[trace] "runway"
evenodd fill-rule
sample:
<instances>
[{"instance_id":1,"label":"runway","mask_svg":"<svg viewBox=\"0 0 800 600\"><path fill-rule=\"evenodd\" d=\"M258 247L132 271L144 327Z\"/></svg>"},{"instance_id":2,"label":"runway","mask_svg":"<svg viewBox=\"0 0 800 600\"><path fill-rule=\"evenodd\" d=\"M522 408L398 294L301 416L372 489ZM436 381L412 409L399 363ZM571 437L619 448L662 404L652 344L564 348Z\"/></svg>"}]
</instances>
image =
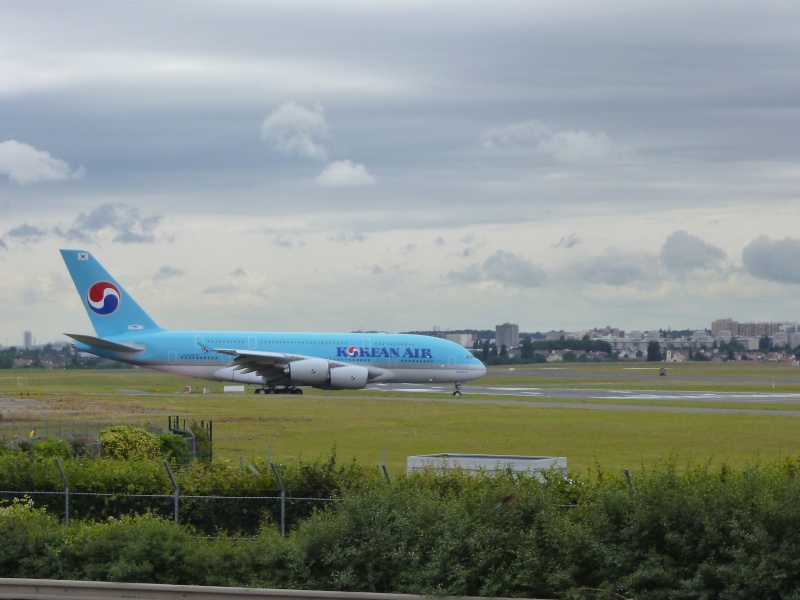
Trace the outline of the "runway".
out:
<instances>
[{"instance_id":1,"label":"runway","mask_svg":"<svg viewBox=\"0 0 800 600\"><path fill-rule=\"evenodd\" d=\"M729 392L667 391L649 390L640 391L600 389L532 388L462 386L462 397L452 397L452 386L398 384L378 386L383 389L404 392L417 397L410 400L470 404L500 405L593 410L682 412L689 413L766 415L775 416L800 416L800 394ZM706 406L679 406L683 403L720 403L720 407ZM766 405L787 405L786 409L771 409L758 407ZM731 408L729 404L744 404L753 406ZM535 398L547 398L556 400L542 401ZM507 400L497 398L497 396L508 396Z\"/></svg>"}]
</instances>

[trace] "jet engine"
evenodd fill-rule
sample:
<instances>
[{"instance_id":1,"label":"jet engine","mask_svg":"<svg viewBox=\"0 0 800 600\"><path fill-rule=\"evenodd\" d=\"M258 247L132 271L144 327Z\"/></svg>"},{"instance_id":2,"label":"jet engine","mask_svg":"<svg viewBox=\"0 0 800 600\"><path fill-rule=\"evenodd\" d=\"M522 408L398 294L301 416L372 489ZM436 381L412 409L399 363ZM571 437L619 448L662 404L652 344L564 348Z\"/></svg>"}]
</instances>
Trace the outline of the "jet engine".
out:
<instances>
[{"instance_id":1,"label":"jet engine","mask_svg":"<svg viewBox=\"0 0 800 600\"><path fill-rule=\"evenodd\" d=\"M284 372L289 378L293 385L302 385L319 386L323 385L327 382L329 369L327 360L321 359L305 359L289 363L285 368Z\"/></svg>"},{"instance_id":2,"label":"jet engine","mask_svg":"<svg viewBox=\"0 0 800 600\"><path fill-rule=\"evenodd\" d=\"M324 359L309 358L292 362L285 367L284 372L292 385L305 385L322 388L337 389L362 389L366 387L369 372L367 368L359 366L346 366L329 369L328 361Z\"/></svg>"},{"instance_id":3,"label":"jet engine","mask_svg":"<svg viewBox=\"0 0 800 600\"><path fill-rule=\"evenodd\" d=\"M366 368L359 366L346 366L330 369L330 389L362 389L366 387L368 372Z\"/></svg>"}]
</instances>

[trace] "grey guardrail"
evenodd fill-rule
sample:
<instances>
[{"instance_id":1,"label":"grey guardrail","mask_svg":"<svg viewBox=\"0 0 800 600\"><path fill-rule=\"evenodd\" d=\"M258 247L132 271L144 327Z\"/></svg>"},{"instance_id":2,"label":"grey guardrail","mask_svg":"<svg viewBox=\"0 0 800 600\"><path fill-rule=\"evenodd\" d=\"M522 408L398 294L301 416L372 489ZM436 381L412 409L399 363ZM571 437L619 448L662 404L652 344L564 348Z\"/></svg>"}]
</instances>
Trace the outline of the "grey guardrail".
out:
<instances>
[{"instance_id":1,"label":"grey guardrail","mask_svg":"<svg viewBox=\"0 0 800 600\"><path fill-rule=\"evenodd\" d=\"M399 594L289 590L154 584L28 579L9 579L0 579L0 598L18 600L61 600L70 598L92 600L229 600L239 598L267 598L271 600L432 600L469 600L468 597L438 597Z\"/></svg>"}]
</instances>

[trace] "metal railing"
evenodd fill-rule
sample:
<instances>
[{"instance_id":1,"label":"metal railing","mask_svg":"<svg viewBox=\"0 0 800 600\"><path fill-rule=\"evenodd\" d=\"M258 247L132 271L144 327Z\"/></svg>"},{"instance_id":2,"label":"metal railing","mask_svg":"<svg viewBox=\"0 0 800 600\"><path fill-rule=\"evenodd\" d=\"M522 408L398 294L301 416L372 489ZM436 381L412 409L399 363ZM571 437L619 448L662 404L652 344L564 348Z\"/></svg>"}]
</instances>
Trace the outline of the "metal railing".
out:
<instances>
[{"instance_id":1,"label":"metal railing","mask_svg":"<svg viewBox=\"0 0 800 600\"><path fill-rule=\"evenodd\" d=\"M231 600L237 598L267 598L271 600L429 600L429 596L405 594L265 589L261 588L232 588L209 586L99 582L91 581L44 580L36 579L10 579L0 579L0 598L20 600L57 600L63 598L79 598L93 600L120 600L134 598L145 600L172 600L179 598L190 600ZM470 597L455 597L441 596L436 600L470 600Z\"/></svg>"}]
</instances>

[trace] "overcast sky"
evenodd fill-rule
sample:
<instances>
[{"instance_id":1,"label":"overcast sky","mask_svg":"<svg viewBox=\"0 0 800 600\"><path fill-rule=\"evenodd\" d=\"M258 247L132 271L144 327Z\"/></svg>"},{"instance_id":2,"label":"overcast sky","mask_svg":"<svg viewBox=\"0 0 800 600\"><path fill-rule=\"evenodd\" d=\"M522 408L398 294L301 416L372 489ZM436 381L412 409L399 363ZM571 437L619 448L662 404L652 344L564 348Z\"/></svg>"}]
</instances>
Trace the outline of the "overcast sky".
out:
<instances>
[{"instance_id":1,"label":"overcast sky","mask_svg":"<svg viewBox=\"0 0 800 600\"><path fill-rule=\"evenodd\" d=\"M0 19L0 345L15 345L29 329L39 343L62 340L61 332L90 333L91 327L58 252L59 247L91 250L164 328L327 331L491 328L508 320L525 332L613 325L627 330L705 328L717 317L746 321L800 321L800 3L795 1L534 1L294 0L26 2L6 3Z\"/></svg>"}]
</instances>

